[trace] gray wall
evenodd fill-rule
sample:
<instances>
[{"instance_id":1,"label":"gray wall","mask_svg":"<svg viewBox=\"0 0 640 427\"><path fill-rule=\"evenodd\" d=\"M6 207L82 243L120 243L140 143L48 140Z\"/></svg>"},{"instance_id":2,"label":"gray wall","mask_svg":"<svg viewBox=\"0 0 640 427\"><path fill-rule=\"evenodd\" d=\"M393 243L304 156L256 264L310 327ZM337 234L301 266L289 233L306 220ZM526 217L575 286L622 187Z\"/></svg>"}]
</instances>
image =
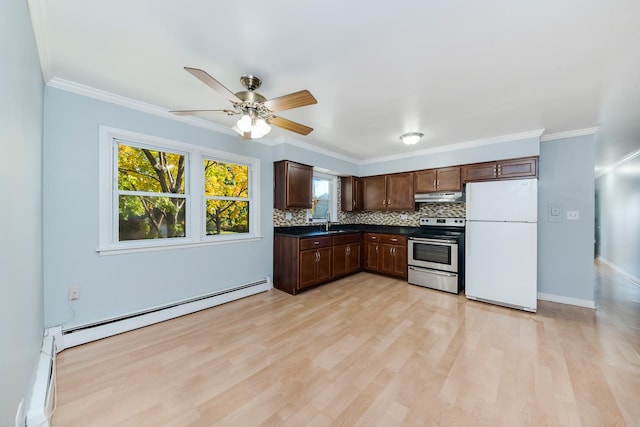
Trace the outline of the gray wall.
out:
<instances>
[{"instance_id":1,"label":"gray wall","mask_svg":"<svg viewBox=\"0 0 640 427\"><path fill-rule=\"evenodd\" d=\"M640 156L621 164L596 180L597 218L597 254L620 269L639 280L640 276Z\"/></svg>"},{"instance_id":2,"label":"gray wall","mask_svg":"<svg viewBox=\"0 0 640 427\"><path fill-rule=\"evenodd\" d=\"M0 6L0 143L3 161L0 170L0 198L2 205L0 216L2 231L0 250L0 341L2 348L0 352L0 426L12 426L20 399L28 397L40 350L43 328L42 254L41 232L42 213L42 101L43 83L26 1L22 0L1 0Z\"/></svg>"},{"instance_id":3,"label":"gray wall","mask_svg":"<svg viewBox=\"0 0 640 427\"><path fill-rule=\"evenodd\" d=\"M594 277L593 270L594 242L594 185L595 139L592 135L545 142L541 143L539 171L538 254L538 292L551 295L593 302ZM548 209L549 204L560 204L562 208L561 222L549 222ZM580 211L580 220L567 220L566 211Z\"/></svg>"},{"instance_id":4,"label":"gray wall","mask_svg":"<svg viewBox=\"0 0 640 427\"><path fill-rule=\"evenodd\" d=\"M50 326L62 324L66 327L80 325L259 280L272 274L272 223L273 189L272 147L260 144L239 143L237 138L53 88L47 86L45 90L44 133L44 245L45 325ZM98 143L99 125L107 126L240 154L260 159L260 182L262 204L260 217L263 239L256 241L105 256L98 254ZM67 299L69 286L81 286L81 298L71 303Z\"/></svg>"}]
</instances>

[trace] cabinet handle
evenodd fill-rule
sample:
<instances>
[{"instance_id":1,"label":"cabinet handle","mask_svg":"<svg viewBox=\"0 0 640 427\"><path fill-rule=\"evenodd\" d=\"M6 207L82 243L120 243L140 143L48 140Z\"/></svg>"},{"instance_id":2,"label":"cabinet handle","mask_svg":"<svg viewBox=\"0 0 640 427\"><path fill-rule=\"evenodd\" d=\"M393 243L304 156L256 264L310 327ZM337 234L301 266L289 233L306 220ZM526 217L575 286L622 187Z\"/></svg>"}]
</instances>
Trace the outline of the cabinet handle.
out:
<instances>
[{"instance_id":1,"label":"cabinet handle","mask_svg":"<svg viewBox=\"0 0 640 427\"><path fill-rule=\"evenodd\" d=\"M397 242L398 241L397 238L396 238L389 239L393 242Z\"/></svg>"},{"instance_id":2,"label":"cabinet handle","mask_svg":"<svg viewBox=\"0 0 640 427\"><path fill-rule=\"evenodd\" d=\"M437 180L437 187L439 187L439 180Z\"/></svg>"},{"instance_id":3,"label":"cabinet handle","mask_svg":"<svg viewBox=\"0 0 640 427\"><path fill-rule=\"evenodd\" d=\"M433 186L436 187L437 187L437 182L434 178Z\"/></svg>"},{"instance_id":4,"label":"cabinet handle","mask_svg":"<svg viewBox=\"0 0 640 427\"><path fill-rule=\"evenodd\" d=\"M500 177L501 173L501 165L498 165L498 174Z\"/></svg>"},{"instance_id":5,"label":"cabinet handle","mask_svg":"<svg viewBox=\"0 0 640 427\"><path fill-rule=\"evenodd\" d=\"M346 250L347 255L349 255L351 252L351 248L349 247L347 247Z\"/></svg>"},{"instance_id":6,"label":"cabinet handle","mask_svg":"<svg viewBox=\"0 0 640 427\"><path fill-rule=\"evenodd\" d=\"M314 245L318 245L321 243L319 241L315 241L314 244Z\"/></svg>"},{"instance_id":7,"label":"cabinet handle","mask_svg":"<svg viewBox=\"0 0 640 427\"><path fill-rule=\"evenodd\" d=\"M390 201L388 198L387 203L387 208L391 207L390 206Z\"/></svg>"},{"instance_id":8,"label":"cabinet handle","mask_svg":"<svg viewBox=\"0 0 640 427\"><path fill-rule=\"evenodd\" d=\"M378 253L378 250L379 248L377 244L375 249L376 251L376 253Z\"/></svg>"}]
</instances>

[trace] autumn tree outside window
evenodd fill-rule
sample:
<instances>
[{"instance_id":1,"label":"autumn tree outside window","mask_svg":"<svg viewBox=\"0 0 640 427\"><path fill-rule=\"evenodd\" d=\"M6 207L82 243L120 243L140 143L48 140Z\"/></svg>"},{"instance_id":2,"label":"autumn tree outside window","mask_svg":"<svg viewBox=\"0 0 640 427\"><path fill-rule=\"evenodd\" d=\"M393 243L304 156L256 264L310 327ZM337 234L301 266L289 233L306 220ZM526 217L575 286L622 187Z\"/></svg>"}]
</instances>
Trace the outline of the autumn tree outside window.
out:
<instances>
[{"instance_id":1,"label":"autumn tree outside window","mask_svg":"<svg viewBox=\"0 0 640 427\"><path fill-rule=\"evenodd\" d=\"M100 166L101 186L100 252L182 245L207 244L259 238L259 194L256 176L259 170L259 160L229 153L109 128L101 127L101 162Z\"/></svg>"}]
</instances>

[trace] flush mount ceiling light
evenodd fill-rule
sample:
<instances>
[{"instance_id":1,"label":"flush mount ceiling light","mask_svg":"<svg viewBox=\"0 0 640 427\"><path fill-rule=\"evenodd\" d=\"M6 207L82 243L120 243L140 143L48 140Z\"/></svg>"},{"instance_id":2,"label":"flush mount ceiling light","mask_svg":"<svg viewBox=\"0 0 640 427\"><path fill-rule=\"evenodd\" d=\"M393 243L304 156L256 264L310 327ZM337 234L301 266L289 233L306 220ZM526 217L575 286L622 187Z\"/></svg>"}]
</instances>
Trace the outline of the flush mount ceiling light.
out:
<instances>
[{"instance_id":1,"label":"flush mount ceiling light","mask_svg":"<svg viewBox=\"0 0 640 427\"><path fill-rule=\"evenodd\" d=\"M408 145L412 145L417 143L424 135L424 134L417 132L409 132L411 133L406 133L400 136L400 140L405 144Z\"/></svg>"}]
</instances>

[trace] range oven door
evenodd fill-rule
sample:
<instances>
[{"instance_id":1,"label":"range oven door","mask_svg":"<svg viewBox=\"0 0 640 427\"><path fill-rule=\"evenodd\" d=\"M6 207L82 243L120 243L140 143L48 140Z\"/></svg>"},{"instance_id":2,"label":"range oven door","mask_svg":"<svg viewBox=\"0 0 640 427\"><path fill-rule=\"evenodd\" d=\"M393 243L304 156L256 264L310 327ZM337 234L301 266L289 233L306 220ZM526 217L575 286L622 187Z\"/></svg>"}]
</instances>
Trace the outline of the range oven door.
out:
<instances>
[{"instance_id":1,"label":"range oven door","mask_svg":"<svg viewBox=\"0 0 640 427\"><path fill-rule=\"evenodd\" d=\"M458 244L456 240L446 240L423 238L413 237L409 237L408 258L408 265L411 266L457 273L458 271Z\"/></svg>"}]
</instances>

